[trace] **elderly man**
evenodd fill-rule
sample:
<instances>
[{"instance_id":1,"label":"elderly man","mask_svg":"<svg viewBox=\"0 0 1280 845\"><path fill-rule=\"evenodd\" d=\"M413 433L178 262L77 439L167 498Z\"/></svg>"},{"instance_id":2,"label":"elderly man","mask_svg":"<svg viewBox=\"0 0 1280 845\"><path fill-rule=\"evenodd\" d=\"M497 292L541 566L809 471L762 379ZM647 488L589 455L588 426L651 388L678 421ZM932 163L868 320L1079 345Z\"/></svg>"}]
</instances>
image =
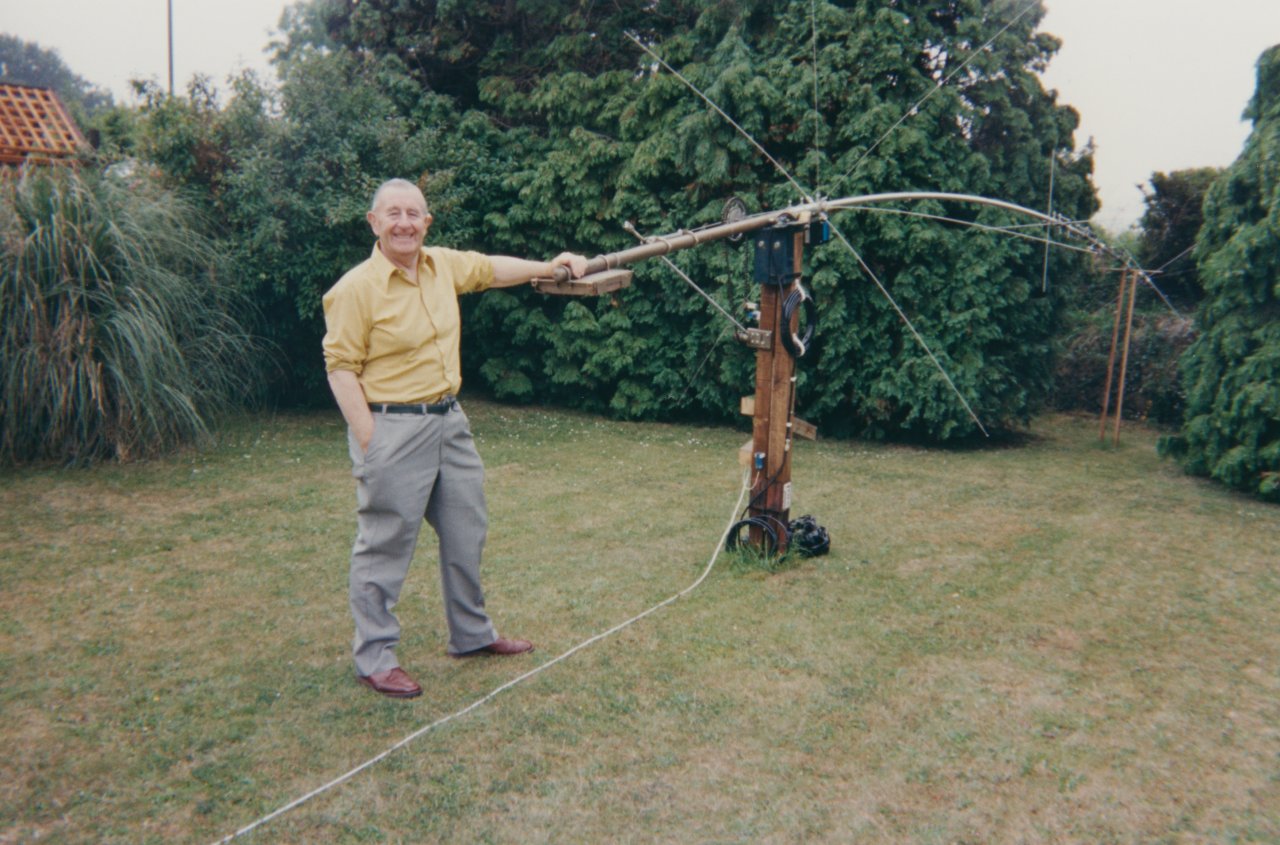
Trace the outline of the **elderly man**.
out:
<instances>
[{"instance_id":1,"label":"elderly man","mask_svg":"<svg viewBox=\"0 0 1280 845\"><path fill-rule=\"evenodd\" d=\"M575 278L585 273L586 258L566 252L546 263L422 246L432 219L421 191L411 182L394 178L377 189L367 219L377 240L370 258L348 272L322 297L327 329L323 346L330 387L348 426L348 445L357 484L358 526L350 563L349 598L355 623L354 658L357 680L384 695L399 698L418 697L423 689L400 668L395 652L401 633L394 612L424 517L437 532L443 599L449 631L448 654L458 657L482 654L512 655L531 651L532 642L499 637L485 609L478 571L487 527L482 465L465 416L455 397L461 385L458 294L520 284L552 274L557 266L566 266Z\"/></svg>"}]
</instances>

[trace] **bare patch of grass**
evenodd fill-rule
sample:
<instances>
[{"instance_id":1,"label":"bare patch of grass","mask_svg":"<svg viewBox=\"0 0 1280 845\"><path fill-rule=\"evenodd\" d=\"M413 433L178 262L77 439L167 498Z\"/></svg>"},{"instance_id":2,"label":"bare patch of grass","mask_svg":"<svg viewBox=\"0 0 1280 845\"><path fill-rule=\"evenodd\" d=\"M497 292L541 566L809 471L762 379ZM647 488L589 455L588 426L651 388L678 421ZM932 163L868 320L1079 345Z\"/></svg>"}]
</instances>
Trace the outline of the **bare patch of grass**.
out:
<instances>
[{"instance_id":1,"label":"bare patch of grass","mask_svg":"<svg viewBox=\"0 0 1280 845\"><path fill-rule=\"evenodd\" d=\"M269 824L249 842L1264 842L1280 840L1280 638L1274 620L1280 511L1189 478L1154 456L1154 434L1131 429L1119 448L1095 446L1093 421L1049 416L1015 449L949 451L837 442L802 443L795 457L796 513L813 513L832 535L832 552L772 571L723 562L696 593L404 748L362 775ZM351 681L345 583L355 504L338 415L244 418L214 450L128 467L6 472L0 510L0 719L0 842L210 842L359 764L416 729L689 585L702 569L738 491L737 431L617 423L572 414L468 402L488 474L492 524L485 574L489 603L502 632L538 641L529 659L459 661L448 659L429 529L398 610L406 629L400 658L427 688L413 703L381 700Z\"/></svg>"}]
</instances>

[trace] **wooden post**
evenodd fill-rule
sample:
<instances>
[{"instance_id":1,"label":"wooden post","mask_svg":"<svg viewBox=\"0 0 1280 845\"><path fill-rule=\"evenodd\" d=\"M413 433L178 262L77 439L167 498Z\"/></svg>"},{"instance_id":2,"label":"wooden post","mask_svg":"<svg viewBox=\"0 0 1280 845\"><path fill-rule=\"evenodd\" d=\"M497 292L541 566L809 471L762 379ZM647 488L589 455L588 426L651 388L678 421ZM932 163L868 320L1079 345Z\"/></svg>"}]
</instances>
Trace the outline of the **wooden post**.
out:
<instances>
[{"instance_id":1,"label":"wooden post","mask_svg":"<svg viewBox=\"0 0 1280 845\"><path fill-rule=\"evenodd\" d=\"M1106 429L1119 334L1123 311L1123 307L1129 272L1127 267L1121 271L1115 318L1113 325L1113 331L1102 400L1102 408L1099 426L1099 441L1105 441Z\"/></svg>"},{"instance_id":2,"label":"wooden post","mask_svg":"<svg viewBox=\"0 0 1280 845\"><path fill-rule=\"evenodd\" d=\"M1134 306L1138 279L1136 272L1126 271L1129 278L1129 297L1118 385L1113 445L1118 445L1121 425L1127 369L1127 364L1130 348Z\"/></svg>"},{"instance_id":3,"label":"wooden post","mask_svg":"<svg viewBox=\"0 0 1280 845\"><path fill-rule=\"evenodd\" d=\"M787 550L791 484L792 419L795 395L795 360L781 340L783 332L793 333L798 327L799 312L791 314L791 325L782 325L782 303L790 289L766 283L760 293L760 325L773 331L770 348L758 350L753 425L753 480L749 517L758 518L772 527L777 537L777 546L773 551L781 556ZM793 232L794 242L793 271L797 279L801 275L805 234L802 227ZM753 524L749 532L750 543L757 548L765 548L766 531Z\"/></svg>"}]
</instances>

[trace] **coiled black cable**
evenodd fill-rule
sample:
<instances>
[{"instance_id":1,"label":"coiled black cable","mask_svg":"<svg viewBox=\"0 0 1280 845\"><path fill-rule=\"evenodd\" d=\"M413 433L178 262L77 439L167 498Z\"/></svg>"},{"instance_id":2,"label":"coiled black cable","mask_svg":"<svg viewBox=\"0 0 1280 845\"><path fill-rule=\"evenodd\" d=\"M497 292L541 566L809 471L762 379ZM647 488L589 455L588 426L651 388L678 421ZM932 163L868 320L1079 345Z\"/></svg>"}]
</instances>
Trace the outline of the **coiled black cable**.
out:
<instances>
[{"instance_id":1,"label":"coiled black cable","mask_svg":"<svg viewBox=\"0 0 1280 845\"><path fill-rule=\"evenodd\" d=\"M783 302L781 310L781 339L788 352L796 359L802 358L806 353L814 335L817 317L816 304L813 298L803 286L797 283ZM798 335L790 330L792 317L803 304L806 324L803 335Z\"/></svg>"},{"instance_id":2,"label":"coiled black cable","mask_svg":"<svg viewBox=\"0 0 1280 845\"><path fill-rule=\"evenodd\" d=\"M725 541L725 547L727 551L732 551L740 545L747 545L742 538L742 529L759 528L765 541L765 553L771 555L776 553L780 544L780 531L783 538L789 536L787 524L769 514L760 515L743 519L737 522L730 528Z\"/></svg>"}]
</instances>

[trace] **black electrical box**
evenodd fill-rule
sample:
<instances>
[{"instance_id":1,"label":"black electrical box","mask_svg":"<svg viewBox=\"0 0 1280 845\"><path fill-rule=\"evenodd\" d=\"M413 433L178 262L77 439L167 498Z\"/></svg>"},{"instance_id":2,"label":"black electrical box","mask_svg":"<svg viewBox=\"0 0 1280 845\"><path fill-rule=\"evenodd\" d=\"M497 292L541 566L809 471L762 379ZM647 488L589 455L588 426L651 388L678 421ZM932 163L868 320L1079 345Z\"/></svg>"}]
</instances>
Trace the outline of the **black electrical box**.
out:
<instances>
[{"instance_id":1,"label":"black electrical box","mask_svg":"<svg viewBox=\"0 0 1280 845\"><path fill-rule=\"evenodd\" d=\"M795 268L795 234L797 230L795 226L780 226L760 231L754 238L754 272L753 279L757 284L787 287L798 274Z\"/></svg>"}]
</instances>

